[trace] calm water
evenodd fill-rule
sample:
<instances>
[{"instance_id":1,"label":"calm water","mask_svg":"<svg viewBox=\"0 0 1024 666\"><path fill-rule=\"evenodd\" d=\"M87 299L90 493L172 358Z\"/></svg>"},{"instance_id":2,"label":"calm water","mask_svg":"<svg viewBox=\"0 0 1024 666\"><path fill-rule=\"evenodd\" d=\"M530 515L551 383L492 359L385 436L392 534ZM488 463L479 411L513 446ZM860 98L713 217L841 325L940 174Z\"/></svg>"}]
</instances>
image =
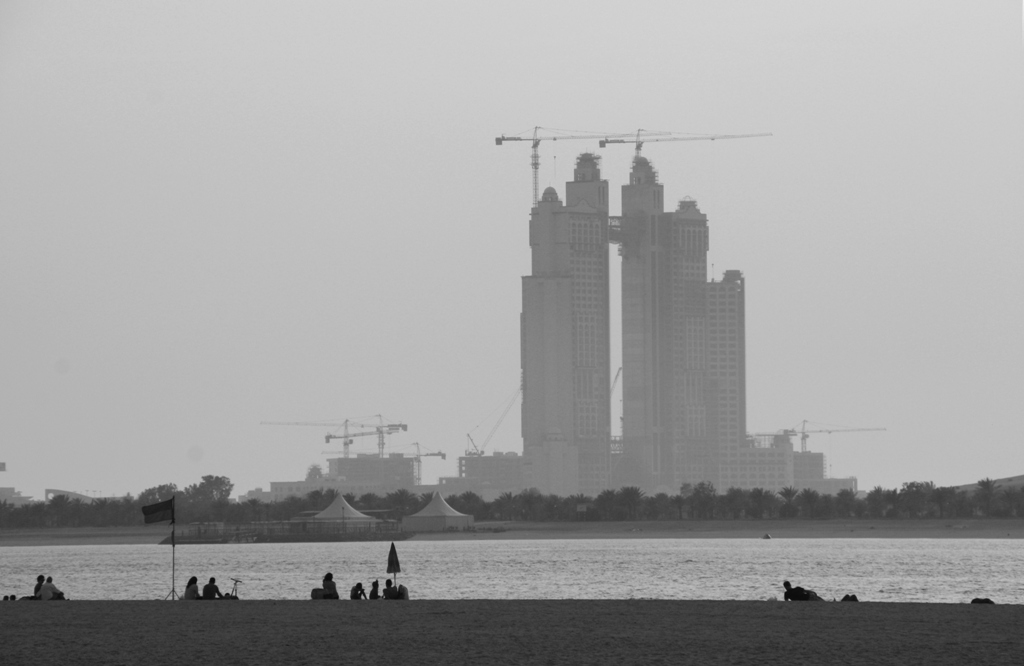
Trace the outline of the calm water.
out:
<instances>
[{"instance_id":1,"label":"calm water","mask_svg":"<svg viewBox=\"0 0 1024 666\"><path fill-rule=\"evenodd\" d=\"M1004 540L853 539L763 540L713 539L626 539L618 540L469 541L398 542L397 548L403 570L398 581L407 585L414 599L623 599L627 598L752 600L780 596L783 579L815 590L826 599L853 592L863 601L965 602L976 596L987 596L1000 603L1024 603L1024 541ZM177 547L177 590L180 594L189 575L198 576L201 584L214 575L225 592L232 577L244 580L239 589L242 599L307 599L326 571L332 571L341 591L360 581L367 589L374 577L384 581L389 543L347 543L339 544L253 544ZM0 592L28 594L38 573L54 576L56 585L73 599L162 599L171 588L171 549L164 545L0 548Z\"/></svg>"}]
</instances>

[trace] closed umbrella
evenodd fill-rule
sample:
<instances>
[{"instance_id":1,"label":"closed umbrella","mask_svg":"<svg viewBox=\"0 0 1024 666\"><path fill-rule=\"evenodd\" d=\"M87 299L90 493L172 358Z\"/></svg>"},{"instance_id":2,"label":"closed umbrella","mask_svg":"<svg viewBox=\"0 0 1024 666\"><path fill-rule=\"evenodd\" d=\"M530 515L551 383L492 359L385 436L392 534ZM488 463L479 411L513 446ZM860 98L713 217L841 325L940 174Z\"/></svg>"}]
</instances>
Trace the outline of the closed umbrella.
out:
<instances>
[{"instance_id":1,"label":"closed umbrella","mask_svg":"<svg viewBox=\"0 0 1024 666\"><path fill-rule=\"evenodd\" d=\"M402 571L401 570L399 560L394 542L392 542L388 557L387 574L396 574ZM397 576L394 576L395 581L397 584Z\"/></svg>"}]
</instances>

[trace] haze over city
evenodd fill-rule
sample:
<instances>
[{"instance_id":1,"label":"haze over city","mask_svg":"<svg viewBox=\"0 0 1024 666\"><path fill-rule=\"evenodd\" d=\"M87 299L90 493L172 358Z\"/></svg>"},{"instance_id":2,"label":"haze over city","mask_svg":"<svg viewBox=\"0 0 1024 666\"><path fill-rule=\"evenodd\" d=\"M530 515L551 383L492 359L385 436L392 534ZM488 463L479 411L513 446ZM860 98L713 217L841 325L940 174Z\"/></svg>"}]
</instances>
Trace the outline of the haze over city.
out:
<instances>
[{"instance_id":1,"label":"haze over city","mask_svg":"<svg viewBox=\"0 0 1024 666\"><path fill-rule=\"evenodd\" d=\"M887 431L811 436L810 447L827 455L833 476L858 476L861 488L925 479L948 486L1024 471L1016 441L1024 354L1017 343L1024 327L1024 270L1017 256L1024 234L1024 68L1020 3L870 2L847 7L809 2L751 3L542 4L376 7L327 3L89 4L11 2L0 5L0 358L0 483L41 499L44 487L115 496L163 483L192 484L205 474L228 475L239 492L304 475L309 464L324 461L324 429L260 426L266 420L320 421L383 414L410 427L390 440L390 451L411 453L413 441L450 457L423 459L424 482L453 474L469 430L484 436L520 380L521 277L530 273L528 225L532 195L528 143L495 146L494 137L540 126L586 131L772 132L770 139L644 145L665 186L666 210L690 195L709 218L711 277L739 268L746 278L747 426L756 433L797 426L802 420ZM546 142L541 149L540 185L563 191L579 152L597 151L615 215L633 154L630 145L599 148L596 142ZM490 442L488 450L523 451L517 405ZM621 366L621 340L612 320L612 369ZM354 450L374 451L370 437Z\"/></svg>"}]
</instances>

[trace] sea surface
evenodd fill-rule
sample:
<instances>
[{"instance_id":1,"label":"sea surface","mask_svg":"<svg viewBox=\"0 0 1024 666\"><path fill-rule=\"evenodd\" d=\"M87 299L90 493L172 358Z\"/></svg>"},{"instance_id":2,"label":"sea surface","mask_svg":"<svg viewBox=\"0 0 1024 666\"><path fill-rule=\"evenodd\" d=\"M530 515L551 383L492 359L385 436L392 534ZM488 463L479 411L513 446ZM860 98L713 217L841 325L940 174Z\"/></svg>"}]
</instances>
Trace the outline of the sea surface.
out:
<instances>
[{"instance_id":1,"label":"sea surface","mask_svg":"<svg viewBox=\"0 0 1024 666\"><path fill-rule=\"evenodd\" d=\"M402 570L397 581L408 586L412 599L662 599L759 600L782 597L782 580L814 590L828 600L854 592L862 601L965 602L978 595L1000 603L1024 604L1024 541L1019 540L859 539L683 539L408 541L396 543ZM306 599L329 570L343 594L357 581L368 587L375 578L384 584L389 542L376 543L181 545L175 549L174 585L180 595L189 576L198 576L201 586L212 576L226 593L237 577L241 599ZM30 594L37 574L46 574L72 599L163 599L172 589L172 548L154 545L14 547L0 549L0 593Z\"/></svg>"}]
</instances>

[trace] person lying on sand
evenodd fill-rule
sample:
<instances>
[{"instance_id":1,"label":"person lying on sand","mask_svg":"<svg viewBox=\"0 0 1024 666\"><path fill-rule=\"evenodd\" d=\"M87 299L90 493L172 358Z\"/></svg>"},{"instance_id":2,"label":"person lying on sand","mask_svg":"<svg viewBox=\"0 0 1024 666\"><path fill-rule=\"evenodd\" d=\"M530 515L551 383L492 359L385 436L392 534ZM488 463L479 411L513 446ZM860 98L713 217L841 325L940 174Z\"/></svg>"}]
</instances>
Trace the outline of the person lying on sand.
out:
<instances>
[{"instance_id":1,"label":"person lying on sand","mask_svg":"<svg viewBox=\"0 0 1024 666\"><path fill-rule=\"evenodd\" d=\"M787 601L824 601L814 590L807 590L801 587L792 587L789 581L784 581L783 585L785 589L784 600Z\"/></svg>"}]
</instances>

